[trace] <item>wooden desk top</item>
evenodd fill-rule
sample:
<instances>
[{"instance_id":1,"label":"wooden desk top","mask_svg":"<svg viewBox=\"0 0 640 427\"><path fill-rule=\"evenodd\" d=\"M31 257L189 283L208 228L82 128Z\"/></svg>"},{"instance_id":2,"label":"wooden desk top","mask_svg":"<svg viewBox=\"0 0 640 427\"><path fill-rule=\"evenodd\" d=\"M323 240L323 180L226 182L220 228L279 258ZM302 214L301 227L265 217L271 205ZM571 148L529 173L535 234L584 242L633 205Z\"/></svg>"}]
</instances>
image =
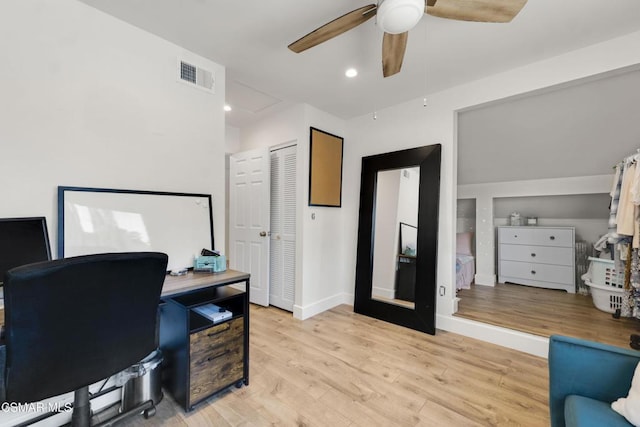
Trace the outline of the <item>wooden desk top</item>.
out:
<instances>
[{"instance_id":1,"label":"wooden desk top","mask_svg":"<svg viewBox=\"0 0 640 427\"><path fill-rule=\"evenodd\" d=\"M175 276L167 275L163 287L161 295L164 297L186 292L209 286L219 286L231 283L238 282L249 279L250 274L232 270L226 270L225 272L217 273L196 273L190 272L182 276ZM0 325L4 325L4 308L0 309Z\"/></svg>"},{"instance_id":2,"label":"wooden desk top","mask_svg":"<svg viewBox=\"0 0 640 427\"><path fill-rule=\"evenodd\" d=\"M209 286L219 286L231 283L249 280L250 274L228 269L226 271L218 273L196 273L190 272L182 276L173 276L167 275L166 277L161 295L164 297L190 291Z\"/></svg>"}]
</instances>

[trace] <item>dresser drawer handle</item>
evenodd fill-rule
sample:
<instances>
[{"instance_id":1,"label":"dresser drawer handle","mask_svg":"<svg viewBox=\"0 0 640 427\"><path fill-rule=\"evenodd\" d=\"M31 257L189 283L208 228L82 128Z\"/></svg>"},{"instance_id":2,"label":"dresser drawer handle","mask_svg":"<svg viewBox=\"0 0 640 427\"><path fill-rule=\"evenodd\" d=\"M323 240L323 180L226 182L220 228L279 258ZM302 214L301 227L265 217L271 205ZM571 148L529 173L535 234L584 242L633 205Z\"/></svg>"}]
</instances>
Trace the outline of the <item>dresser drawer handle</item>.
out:
<instances>
[{"instance_id":1,"label":"dresser drawer handle","mask_svg":"<svg viewBox=\"0 0 640 427\"><path fill-rule=\"evenodd\" d=\"M535 269L534 271L533 269L531 272L532 275L535 275L536 273Z\"/></svg>"},{"instance_id":2,"label":"dresser drawer handle","mask_svg":"<svg viewBox=\"0 0 640 427\"><path fill-rule=\"evenodd\" d=\"M536 254L535 253L531 253L531 257L536 257Z\"/></svg>"},{"instance_id":3,"label":"dresser drawer handle","mask_svg":"<svg viewBox=\"0 0 640 427\"><path fill-rule=\"evenodd\" d=\"M206 360L208 362L212 361L216 359L224 356L228 354L231 351L228 349L224 351L223 352L213 356L208 357Z\"/></svg>"},{"instance_id":4,"label":"dresser drawer handle","mask_svg":"<svg viewBox=\"0 0 640 427\"><path fill-rule=\"evenodd\" d=\"M228 323L224 326L226 327L215 332L208 333L207 335L208 337L212 337L224 332L228 331L230 328L230 323Z\"/></svg>"},{"instance_id":5,"label":"dresser drawer handle","mask_svg":"<svg viewBox=\"0 0 640 427\"><path fill-rule=\"evenodd\" d=\"M555 240L555 236L551 235L553 236L550 236L550 240Z\"/></svg>"}]
</instances>

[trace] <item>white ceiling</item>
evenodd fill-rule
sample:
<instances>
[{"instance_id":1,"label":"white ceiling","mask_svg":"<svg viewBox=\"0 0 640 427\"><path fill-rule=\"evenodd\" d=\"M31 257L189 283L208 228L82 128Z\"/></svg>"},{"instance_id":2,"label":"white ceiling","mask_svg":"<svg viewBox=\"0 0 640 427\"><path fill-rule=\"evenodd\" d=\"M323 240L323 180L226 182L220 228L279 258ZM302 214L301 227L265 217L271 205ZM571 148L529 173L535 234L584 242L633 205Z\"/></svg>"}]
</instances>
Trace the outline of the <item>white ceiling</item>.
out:
<instances>
[{"instance_id":1,"label":"white ceiling","mask_svg":"<svg viewBox=\"0 0 640 427\"><path fill-rule=\"evenodd\" d=\"M640 30L640 0L531 0L510 24L496 24L461 22L436 18L426 15L410 33L402 72L384 80L381 69L382 33L376 28L374 19L340 36L300 54L296 54L287 49L287 45L319 26L367 3L363 0L332 0L320 1L298 0L80 0L90 5L225 66L227 73L227 102L236 108L226 116L229 125L241 127L269 113L295 103L304 102L342 118L347 119L509 69ZM349 67L356 67L360 74L354 79L347 79L343 72Z\"/></svg>"}]
</instances>

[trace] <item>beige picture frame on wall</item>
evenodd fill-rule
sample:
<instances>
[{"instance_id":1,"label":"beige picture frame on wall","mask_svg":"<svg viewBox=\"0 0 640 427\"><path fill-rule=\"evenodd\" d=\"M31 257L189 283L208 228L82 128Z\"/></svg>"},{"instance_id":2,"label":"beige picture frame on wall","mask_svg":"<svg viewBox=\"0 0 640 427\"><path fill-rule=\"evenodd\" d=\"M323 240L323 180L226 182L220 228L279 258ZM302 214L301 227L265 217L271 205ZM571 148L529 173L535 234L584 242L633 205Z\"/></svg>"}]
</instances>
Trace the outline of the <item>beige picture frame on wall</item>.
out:
<instances>
[{"instance_id":1,"label":"beige picture frame on wall","mask_svg":"<svg viewBox=\"0 0 640 427\"><path fill-rule=\"evenodd\" d=\"M310 155L309 190L309 206L341 207L342 172L343 154L343 138L329 133L313 127L310 127Z\"/></svg>"}]
</instances>

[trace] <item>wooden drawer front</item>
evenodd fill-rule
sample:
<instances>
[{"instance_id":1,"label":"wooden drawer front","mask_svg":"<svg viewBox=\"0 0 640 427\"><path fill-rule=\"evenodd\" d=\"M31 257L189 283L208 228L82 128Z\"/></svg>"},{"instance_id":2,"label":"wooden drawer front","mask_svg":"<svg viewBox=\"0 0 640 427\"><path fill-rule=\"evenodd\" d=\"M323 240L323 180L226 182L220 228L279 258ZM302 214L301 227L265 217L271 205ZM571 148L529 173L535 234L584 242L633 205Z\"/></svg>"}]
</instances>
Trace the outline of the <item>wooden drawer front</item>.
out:
<instances>
[{"instance_id":1,"label":"wooden drawer front","mask_svg":"<svg viewBox=\"0 0 640 427\"><path fill-rule=\"evenodd\" d=\"M500 260L500 276L533 280L538 281L557 283L570 284L574 284L574 274L572 266L566 266L543 264L536 264L524 262L508 261Z\"/></svg>"},{"instance_id":2,"label":"wooden drawer front","mask_svg":"<svg viewBox=\"0 0 640 427\"><path fill-rule=\"evenodd\" d=\"M234 382L242 379L244 375L243 357L244 353L243 349L244 343L242 337L226 342L215 348L207 350L202 350L194 352L192 348L190 367L190 376L189 405L192 405L205 398L224 387Z\"/></svg>"},{"instance_id":3,"label":"wooden drawer front","mask_svg":"<svg viewBox=\"0 0 640 427\"><path fill-rule=\"evenodd\" d=\"M536 246L520 245L502 244L500 247L500 259L505 260L560 265L573 266L574 260L573 249L569 247L554 247Z\"/></svg>"},{"instance_id":4,"label":"wooden drawer front","mask_svg":"<svg viewBox=\"0 0 640 427\"><path fill-rule=\"evenodd\" d=\"M243 336L244 326L244 318L240 317L211 327L194 334L190 334L190 383L189 400L191 405L206 397L232 382L243 378L243 366L244 344Z\"/></svg>"},{"instance_id":5,"label":"wooden drawer front","mask_svg":"<svg viewBox=\"0 0 640 427\"><path fill-rule=\"evenodd\" d=\"M190 335L190 350L193 355L194 352L207 351L217 347L224 343L235 339L242 338L244 326L244 319L240 317L224 323L218 324L196 333Z\"/></svg>"}]
</instances>

